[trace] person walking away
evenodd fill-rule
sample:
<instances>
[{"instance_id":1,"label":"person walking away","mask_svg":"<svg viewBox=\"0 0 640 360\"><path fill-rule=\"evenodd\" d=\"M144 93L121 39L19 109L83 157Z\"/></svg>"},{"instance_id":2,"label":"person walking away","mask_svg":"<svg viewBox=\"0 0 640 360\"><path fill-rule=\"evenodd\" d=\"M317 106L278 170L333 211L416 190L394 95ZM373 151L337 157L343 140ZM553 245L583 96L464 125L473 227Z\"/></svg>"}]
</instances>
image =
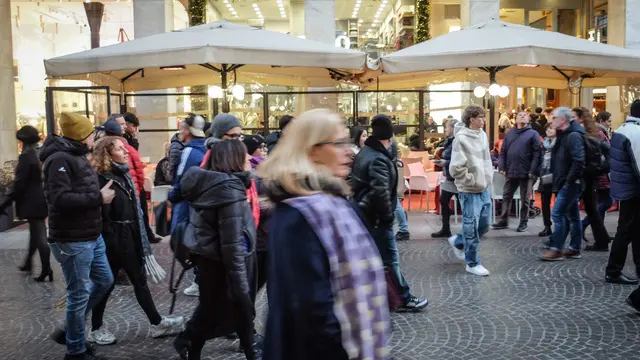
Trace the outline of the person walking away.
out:
<instances>
[{"instance_id":1,"label":"person walking away","mask_svg":"<svg viewBox=\"0 0 640 360\"><path fill-rule=\"evenodd\" d=\"M189 218L190 208L188 203L184 201L180 188L180 182L185 172L192 167L199 167L205 156L206 151L204 134L204 130L205 123L203 118L199 116L193 116L184 120L185 125L189 128L189 132L184 134L183 141L184 146L174 178L173 188L169 193L168 199L172 204L171 232L173 232L177 225L181 222L185 221ZM194 271L195 278L193 283L183 291L185 295L195 297L199 295L199 273L196 267Z\"/></svg>"},{"instance_id":2,"label":"person walking away","mask_svg":"<svg viewBox=\"0 0 640 360\"><path fill-rule=\"evenodd\" d=\"M61 265L65 279L67 292L66 321L66 330L58 329L52 335L52 340L67 346L66 360L99 360L105 358L93 355L85 343L85 317L104 296L114 281L106 256L105 245L101 234L102 226L102 205L111 203L115 195L111 181L100 189L98 176L86 157L93 146L95 131L94 126L89 119L78 114L62 112L59 123L62 136L52 135L48 136L38 156L43 163L43 187L48 205L49 243L54 257Z\"/></svg>"},{"instance_id":3,"label":"person walking away","mask_svg":"<svg viewBox=\"0 0 640 360\"><path fill-rule=\"evenodd\" d=\"M40 282L47 280L53 281L53 274L50 264L50 251L47 239L45 220L48 214L46 202L42 185L42 170L38 155L39 151L38 146L41 139L37 129L29 125L25 125L16 132L16 138L21 144L21 151L15 171L15 175L11 191L7 193L4 201L0 206L0 214L8 209L13 210L11 205L15 203L16 211L19 218L28 220L29 226L29 242L28 253L22 266L18 267L20 271L31 273L33 256L38 250L41 262L41 274L33 280Z\"/></svg>"},{"instance_id":4,"label":"person walking away","mask_svg":"<svg viewBox=\"0 0 640 360\"><path fill-rule=\"evenodd\" d=\"M637 284L639 280L627 276L622 273L627 256L628 246L632 246L633 261L636 269L636 276L640 275L640 237L638 236L640 228L640 100L636 100L632 103L630 115L625 123L614 132L611 139L610 163L611 167L611 196L620 202L617 232L612 245L606 269L606 281L611 283L628 284ZM640 301L640 291L635 290L629 298L634 307L638 308Z\"/></svg>"},{"instance_id":5,"label":"person walking away","mask_svg":"<svg viewBox=\"0 0 640 360\"><path fill-rule=\"evenodd\" d=\"M541 140L538 132L532 129L529 123L530 116L526 111L519 111L516 118L516 128L505 135L504 142L501 148L499 160L499 172L506 177L503 194L502 213L499 217L497 223L493 225L494 229L507 229L514 192L519 188L521 205L520 214L520 222L516 232L525 232L528 226L528 216L531 203L532 187L536 180L539 173L541 154L540 146Z\"/></svg>"},{"instance_id":6,"label":"person walking away","mask_svg":"<svg viewBox=\"0 0 640 360\"><path fill-rule=\"evenodd\" d=\"M363 359L380 360L388 358L389 320L385 277L381 259L368 230L355 209L347 199L350 190L345 179L350 170L352 141L346 136L344 123L338 115L323 108L302 113L292 124L276 149L258 170L258 176L263 179L265 191L274 205L268 240L270 269L267 289L269 308L265 338L264 360L334 360Z\"/></svg>"},{"instance_id":7,"label":"person walking away","mask_svg":"<svg viewBox=\"0 0 640 360\"><path fill-rule=\"evenodd\" d=\"M547 135L546 134L544 130L544 127L541 122L544 115L542 114L543 110L541 107L536 107L535 112L534 114L531 114L530 119L531 128L537 132L541 136L539 137L543 138ZM545 125L546 123L546 118L545 120Z\"/></svg>"},{"instance_id":8,"label":"person walking away","mask_svg":"<svg viewBox=\"0 0 640 360\"><path fill-rule=\"evenodd\" d=\"M184 245L192 251L194 261L200 270L200 293L198 305L185 329L174 341L174 347L183 360L196 360L201 358L202 349L207 340L237 332L247 360L260 359L261 349L253 344L253 317L254 305L252 299L256 282L255 263L256 229L251 209L245 193L251 183L251 174L245 170L246 147L238 140L213 143L207 168L192 167L181 178L181 194L193 209L189 217L189 222L185 230Z\"/></svg>"},{"instance_id":9,"label":"person walking away","mask_svg":"<svg viewBox=\"0 0 640 360\"><path fill-rule=\"evenodd\" d=\"M591 226L594 237L594 243L585 247L585 251L608 251L608 245L611 240L604 224L604 217L607 210L613 205L613 200L610 195L610 182L608 172L602 175L594 176L585 171L585 190L583 193L584 207L587 214L582 221L582 233L583 239L586 242L585 232L587 227ZM573 109L573 116L585 129L586 135L596 140L610 149L610 141L603 128L593 119L591 112L587 109L582 107Z\"/></svg>"},{"instance_id":10,"label":"person walking away","mask_svg":"<svg viewBox=\"0 0 640 360\"><path fill-rule=\"evenodd\" d=\"M466 261L466 271L472 274L480 276L488 276L489 272L481 263L477 254L481 239L489 230L491 211L491 201L489 189L492 185L493 177L493 169L489 149L489 142L486 134L483 129L485 124L485 110L478 106L473 105L468 107L463 111L462 122L457 124L454 133L449 171L457 188L462 210L462 233L449 238L449 242L452 247L456 258Z\"/></svg>"},{"instance_id":11,"label":"person walking away","mask_svg":"<svg viewBox=\"0 0 640 360\"><path fill-rule=\"evenodd\" d=\"M275 148L279 141L282 136L284 130L290 123L294 118L293 116L289 115L285 115L280 118L279 123L279 131L274 132L270 134L266 137L266 143L268 148L268 152L271 153Z\"/></svg>"},{"instance_id":12,"label":"person walking away","mask_svg":"<svg viewBox=\"0 0 640 360\"><path fill-rule=\"evenodd\" d=\"M454 128L460 122L456 119L452 119L447 122L445 129L446 140L441 158L441 162L443 174L440 186L441 191L440 198L440 212L442 219L442 228L437 232L431 234L431 238L448 238L452 236L450 228L450 218L451 214L450 207L450 202L453 196L459 194L456 185L455 187L454 178L450 175L449 166L451 158L452 148L453 142L455 138L453 134Z\"/></svg>"},{"instance_id":13,"label":"person walking away","mask_svg":"<svg viewBox=\"0 0 640 360\"><path fill-rule=\"evenodd\" d=\"M367 221L368 226L379 250L385 267L389 268L396 285L400 288L403 304L400 311L420 311L428 305L428 299L421 299L411 294L409 285L401 273L396 239L393 233L394 211L397 204L397 186L398 176L397 169L389 150L393 136L393 126L391 120L385 115L375 115L371 122L372 134L365 142L365 146L354 159L352 167L351 182L353 193L353 199Z\"/></svg>"},{"instance_id":14,"label":"person walking away","mask_svg":"<svg viewBox=\"0 0 640 360\"><path fill-rule=\"evenodd\" d=\"M540 237L547 237L552 235L551 208L551 200L553 193L553 173L551 165L552 152L556 142L556 130L551 125L551 123L545 123L545 130L546 136L541 146L543 151L538 189L541 195L544 230L537 235Z\"/></svg>"},{"instance_id":15,"label":"person walking away","mask_svg":"<svg viewBox=\"0 0 640 360\"><path fill-rule=\"evenodd\" d=\"M173 182L180 160L182 152L185 146L184 143L184 139L188 137L190 132L187 124L184 120L179 122L179 129L177 133L173 135L170 141L170 146L168 158L169 158L169 163L171 178L169 180Z\"/></svg>"},{"instance_id":16,"label":"person walking away","mask_svg":"<svg viewBox=\"0 0 640 360\"><path fill-rule=\"evenodd\" d=\"M111 182L115 195L112 202L102 206L102 232L110 268L114 278L121 269L125 271L133 286L136 299L151 323L151 336L155 338L165 335L182 327L184 320L181 316L161 317L156 309L147 282L146 274L150 273L156 282L163 280L165 273L155 260L142 219L142 211L135 186L128 167L128 152L123 137L107 136L96 142L90 162L98 174L101 186ZM103 326L103 315L113 286L92 311L92 329L87 337L87 341L101 345L110 345L116 342L116 337Z\"/></svg>"},{"instance_id":17,"label":"person walking away","mask_svg":"<svg viewBox=\"0 0 640 360\"><path fill-rule=\"evenodd\" d=\"M165 143L165 156L160 160L156 166L156 171L154 177L154 186L171 186L173 178L171 172L170 161L169 157L170 149L170 143Z\"/></svg>"},{"instance_id":18,"label":"person walking away","mask_svg":"<svg viewBox=\"0 0 640 360\"><path fill-rule=\"evenodd\" d=\"M398 175L397 186L396 185L397 191L396 204L394 212L394 217L398 227L398 231L395 236L397 241L407 241L411 239L408 224L407 215L402 205L402 199L404 196L404 178ZM402 174L404 164L399 160L397 143L395 139L393 139L389 149L392 156L393 161L396 165L397 174Z\"/></svg>"},{"instance_id":19,"label":"person walking away","mask_svg":"<svg viewBox=\"0 0 640 360\"><path fill-rule=\"evenodd\" d=\"M135 114L128 112L122 115L125 120L125 124L123 137L126 139L127 143L133 147L134 149L139 150L139 143L138 139L139 129L140 124L139 120Z\"/></svg>"},{"instance_id":20,"label":"person walking away","mask_svg":"<svg viewBox=\"0 0 640 360\"><path fill-rule=\"evenodd\" d=\"M554 229L549 248L542 254L541 259L545 261L555 261L567 258L577 259L581 258L582 231L581 226L578 202L583 189L585 161L584 130L572 117L571 110L566 107L560 107L553 111L552 127L557 131L556 145L552 148L551 165L553 176L553 183L552 190L557 195L552 212L552 217ZM566 236L570 235L569 247L565 249Z\"/></svg>"}]
</instances>

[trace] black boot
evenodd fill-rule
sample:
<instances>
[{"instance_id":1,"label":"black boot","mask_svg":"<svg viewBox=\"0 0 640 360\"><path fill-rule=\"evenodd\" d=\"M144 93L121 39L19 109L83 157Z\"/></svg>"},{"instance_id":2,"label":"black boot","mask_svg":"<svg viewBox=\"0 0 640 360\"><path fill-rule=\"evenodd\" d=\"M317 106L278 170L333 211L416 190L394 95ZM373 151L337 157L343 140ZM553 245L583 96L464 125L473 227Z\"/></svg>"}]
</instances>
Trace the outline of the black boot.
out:
<instances>
[{"instance_id":1,"label":"black boot","mask_svg":"<svg viewBox=\"0 0 640 360\"><path fill-rule=\"evenodd\" d=\"M550 226L545 226L544 230L539 233L538 236L541 237L551 236L553 233Z\"/></svg>"},{"instance_id":2,"label":"black boot","mask_svg":"<svg viewBox=\"0 0 640 360\"><path fill-rule=\"evenodd\" d=\"M444 228L439 231L435 233L432 233L431 236L433 238L447 238L452 236L450 229L449 229Z\"/></svg>"},{"instance_id":3,"label":"black boot","mask_svg":"<svg viewBox=\"0 0 640 360\"><path fill-rule=\"evenodd\" d=\"M185 332L181 332L175 339L173 343L174 348L182 360L200 360L202 350L204 346L204 342L200 341L192 341Z\"/></svg>"},{"instance_id":4,"label":"black boot","mask_svg":"<svg viewBox=\"0 0 640 360\"><path fill-rule=\"evenodd\" d=\"M406 232L397 232L395 236L397 241L406 241L410 240L410 233Z\"/></svg>"},{"instance_id":5,"label":"black boot","mask_svg":"<svg viewBox=\"0 0 640 360\"><path fill-rule=\"evenodd\" d=\"M502 229L507 229L508 227L508 222L507 220L503 220L501 219L496 223L492 225L493 229L499 230Z\"/></svg>"}]
</instances>

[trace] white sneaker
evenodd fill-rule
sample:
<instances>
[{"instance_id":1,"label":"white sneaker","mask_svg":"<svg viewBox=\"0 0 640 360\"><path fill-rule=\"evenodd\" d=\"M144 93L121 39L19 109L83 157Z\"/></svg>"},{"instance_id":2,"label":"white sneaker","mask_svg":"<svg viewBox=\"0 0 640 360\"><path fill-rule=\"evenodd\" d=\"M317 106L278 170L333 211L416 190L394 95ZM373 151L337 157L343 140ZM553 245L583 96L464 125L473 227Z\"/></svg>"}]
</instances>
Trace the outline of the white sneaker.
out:
<instances>
[{"instance_id":1,"label":"white sneaker","mask_svg":"<svg viewBox=\"0 0 640 360\"><path fill-rule=\"evenodd\" d=\"M110 345L116 343L116 339L114 335L102 327L100 329L90 332L87 337L87 342L94 343L98 345Z\"/></svg>"},{"instance_id":2,"label":"white sneaker","mask_svg":"<svg viewBox=\"0 0 640 360\"><path fill-rule=\"evenodd\" d=\"M184 316L166 316L162 318L161 323L157 325L151 325L151 337L155 338L173 333L174 332L178 332L182 330L184 323Z\"/></svg>"},{"instance_id":3,"label":"white sneaker","mask_svg":"<svg viewBox=\"0 0 640 360\"><path fill-rule=\"evenodd\" d=\"M192 283L189 287L184 290L184 294L188 296L197 297L199 297L199 285L195 283Z\"/></svg>"},{"instance_id":4,"label":"white sneaker","mask_svg":"<svg viewBox=\"0 0 640 360\"><path fill-rule=\"evenodd\" d=\"M477 266L471 267L467 265L466 267L466 271L472 274L480 276L487 276L490 274L488 270L483 266L479 264Z\"/></svg>"},{"instance_id":5,"label":"white sneaker","mask_svg":"<svg viewBox=\"0 0 640 360\"><path fill-rule=\"evenodd\" d=\"M465 254L464 249L458 249L455 245L455 239L456 241L458 235L454 235L450 237L449 236L448 241L451 246L452 247L454 256L459 260L465 260Z\"/></svg>"}]
</instances>

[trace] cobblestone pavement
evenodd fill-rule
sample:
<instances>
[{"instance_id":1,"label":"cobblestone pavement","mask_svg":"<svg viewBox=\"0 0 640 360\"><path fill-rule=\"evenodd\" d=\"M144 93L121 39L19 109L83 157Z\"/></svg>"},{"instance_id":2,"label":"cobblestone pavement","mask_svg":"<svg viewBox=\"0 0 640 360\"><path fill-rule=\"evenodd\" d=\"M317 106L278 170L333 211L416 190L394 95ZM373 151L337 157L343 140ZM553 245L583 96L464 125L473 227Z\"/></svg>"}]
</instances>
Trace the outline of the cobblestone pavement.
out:
<instances>
[{"instance_id":1,"label":"cobblestone pavement","mask_svg":"<svg viewBox=\"0 0 640 360\"><path fill-rule=\"evenodd\" d=\"M481 278L466 274L462 263L454 261L446 241L428 239L435 226L439 226L439 218L432 214L411 213L410 226L414 239L400 244L401 265L415 295L428 295L430 302L427 312L416 314L393 314L392 353L395 359L491 359L637 359L639 351L640 317L623 303L634 287L606 284L603 280L607 253L586 253L582 259L551 263L538 262L540 239L533 235L540 230L539 219L532 220L530 233L516 234L514 230L492 231L481 246L480 255L484 265L491 271L491 277ZM0 339L0 360L63 359L64 347L48 341L48 334L63 320L64 308L56 305L65 293L59 265L54 261L55 282L38 284L16 270L26 247L27 231L23 227L0 235ZM178 359L171 347L172 338L150 339L148 321L136 302L131 287L117 286L107 307L104 324L120 339L116 345L100 348L99 352L113 360L164 359ZM226 340L210 341L205 349L206 359L243 359L236 351L238 343ZM170 300L166 284L150 286L161 314L168 311ZM189 316L196 300L179 295L176 307L177 313ZM164 268L169 269L170 252L166 244L155 245L156 254ZM266 297L261 294L259 328L263 327ZM609 215L607 222L610 231L615 230L615 216Z\"/></svg>"}]
</instances>

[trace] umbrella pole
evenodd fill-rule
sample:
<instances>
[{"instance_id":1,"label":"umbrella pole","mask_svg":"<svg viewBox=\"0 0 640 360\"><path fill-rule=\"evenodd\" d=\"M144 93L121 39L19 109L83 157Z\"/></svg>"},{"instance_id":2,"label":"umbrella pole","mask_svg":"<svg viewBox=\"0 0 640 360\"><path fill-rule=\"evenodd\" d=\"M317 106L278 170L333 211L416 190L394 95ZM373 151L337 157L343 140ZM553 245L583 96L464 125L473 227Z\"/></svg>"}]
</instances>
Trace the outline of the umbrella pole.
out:
<instances>
[{"instance_id":1,"label":"umbrella pole","mask_svg":"<svg viewBox=\"0 0 640 360\"><path fill-rule=\"evenodd\" d=\"M492 148L495 140L495 126L496 118L495 120L496 111L495 107L496 103L496 96L489 96L489 118L490 116L489 125L489 132L490 148ZM495 67L491 67L489 71L490 85L496 83L496 74L497 72Z\"/></svg>"},{"instance_id":2,"label":"umbrella pole","mask_svg":"<svg viewBox=\"0 0 640 360\"><path fill-rule=\"evenodd\" d=\"M221 77L221 86L223 90L222 105L222 111L223 113L227 113L230 111L228 98L227 95L227 75L228 69L226 64L222 64L222 68L220 73Z\"/></svg>"}]
</instances>

